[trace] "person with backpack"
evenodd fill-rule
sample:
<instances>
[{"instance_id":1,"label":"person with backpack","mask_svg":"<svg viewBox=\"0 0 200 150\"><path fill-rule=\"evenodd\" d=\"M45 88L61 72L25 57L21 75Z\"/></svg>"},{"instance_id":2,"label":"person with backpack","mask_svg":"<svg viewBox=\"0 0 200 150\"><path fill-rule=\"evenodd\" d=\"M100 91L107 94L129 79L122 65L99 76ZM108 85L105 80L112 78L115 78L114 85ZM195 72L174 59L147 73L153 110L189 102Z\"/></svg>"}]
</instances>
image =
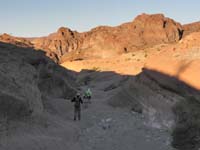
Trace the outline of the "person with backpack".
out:
<instances>
[{"instance_id":1,"label":"person with backpack","mask_svg":"<svg viewBox=\"0 0 200 150\"><path fill-rule=\"evenodd\" d=\"M82 119L81 118L81 104L83 104L83 101L80 95L80 93L75 94L77 95L70 101L74 103L74 122L78 116L78 120Z\"/></svg>"},{"instance_id":2,"label":"person with backpack","mask_svg":"<svg viewBox=\"0 0 200 150\"><path fill-rule=\"evenodd\" d=\"M88 103L91 103L91 99L92 93L89 87L85 92L84 97L85 98L88 100Z\"/></svg>"}]
</instances>

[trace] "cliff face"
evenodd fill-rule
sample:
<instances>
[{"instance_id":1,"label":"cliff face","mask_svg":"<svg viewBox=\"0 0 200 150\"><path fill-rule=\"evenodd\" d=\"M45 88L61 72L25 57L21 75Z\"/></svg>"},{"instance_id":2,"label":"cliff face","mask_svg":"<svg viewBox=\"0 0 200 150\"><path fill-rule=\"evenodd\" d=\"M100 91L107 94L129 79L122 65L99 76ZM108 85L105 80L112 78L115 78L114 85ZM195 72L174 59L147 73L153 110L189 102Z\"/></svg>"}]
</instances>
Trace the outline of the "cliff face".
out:
<instances>
[{"instance_id":1,"label":"cliff face","mask_svg":"<svg viewBox=\"0 0 200 150\"><path fill-rule=\"evenodd\" d=\"M20 48L10 44L0 43L0 91L0 113L1 111L0 120L3 117L8 117L8 119L15 119L26 116L39 114L43 113L44 107L44 102L47 96L54 98L65 98L70 96L74 94L75 90L75 85L72 77L68 71L60 67L47 57L46 57L42 51L36 51L32 49L28 48Z\"/></svg>"},{"instance_id":2,"label":"cliff face","mask_svg":"<svg viewBox=\"0 0 200 150\"><path fill-rule=\"evenodd\" d=\"M49 36L41 38L37 38L31 41L36 49L41 49L46 51L49 53L55 53L59 60L64 54L65 54L74 50L75 50L79 49L82 42L82 40L79 33L77 32L71 31L71 30L67 28L62 27L60 28L59 28L57 32L49 35Z\"/></svg>"},{"instance_id":3,"label":"cliff face","mask_svg":"<svg viewBox=\"0 0 200 150\"><path fill-rule=\"evenodd\" d=\"M62 60L68 59L66 54L70 53L81 54L81 57L98 57L103 58L112 56L127 52L134 51L159 44L166 43L171 43L179 41L182 37L183 33L183 27L178 23L171 19L167 18L161 14L150 15L146 14L142 14L137 17L131 22L123 24L119 26L114 27L102 26L95 28L88 32L80 33L71 30L67 28L61 27L57 32L50 35L46 37L30 39L23 39L22 43L28 46L32 46L37 49L40 49L46 51L48 56L58 63ZM1 35L0 40L5 42L12 43L12 41L6 40Z\"/></svg>"},{"instance_id":4,"label":"cliff face","mask_svg":"<svg viewBox=\"0 0 200 150\"><path fill-rule=\"evenodd\" d=\"M104 26L95 28L90 31L91 32L86 33L86 37L84 40L83 44L82 49L93 49L93 51L98 51L101 58L103 51L105 56L109 57L113 53L121 53L138 50L139 49L163 43L170 43L179 41L182 37L183 29L182 31L182 26L171 19L163 17L165 16L161 14L152 15L142 14L135 18L136 19L132 22L126 23L116 27L108 27Z\"/></svg>"},{"instance_id":5,"label":"cliff face","mask_svg":"<svg viewBox=\"0 0 200 150\"><path fill-rule=\"evenodd\" d=\"M136 29L137 27L140 29L138 29L142 39L144 39L145 43L148 45L154 45L164 43L176 42L180 40L182 38L183 30L181 24L176 22L173 20L169 18L167 18L163 15L162 14L150 15L149 15L144 14L140 15L135 19L133 23Z\"/></svg>"}]
</instances>

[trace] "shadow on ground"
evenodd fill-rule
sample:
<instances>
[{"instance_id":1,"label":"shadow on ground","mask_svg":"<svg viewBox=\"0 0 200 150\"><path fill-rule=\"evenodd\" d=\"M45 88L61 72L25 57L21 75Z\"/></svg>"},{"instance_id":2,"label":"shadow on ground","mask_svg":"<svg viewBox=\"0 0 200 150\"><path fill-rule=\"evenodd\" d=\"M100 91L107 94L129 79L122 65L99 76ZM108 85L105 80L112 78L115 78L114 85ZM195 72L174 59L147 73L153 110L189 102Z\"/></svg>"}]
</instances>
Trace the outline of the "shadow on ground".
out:
<instances>
[{"instance_id":1,"label":"shadow on ground","mask_svg":"<svg viewBox=\"0 0 200 150\"><path fill-rule=\"evenodd\" d=\"M64 99L71 99L76 92L81 90L80 87L83 86L99 89L102 93L106 95L104 102L113 107L122 107L138 113L142 113L147 116L149 125L159 128L164 127L172 130L173 141L172 144L175 148L182 150L197 150L200 145L200 91L193 88L178 79L153 70L149 70L144 68L142 72L136 76L121 75L114 72L100 72L93 70L84 70L79 73L67 70L68 69L63 68L45 56L45 52L26 48L17 47L13 45L2 43L0 43L0 104L1 120L6 120L6 123L16 121L24 122L25 117L25 123L35 116L35 123L43 124L41 122L51 116L63 118L63 120L70 120L67 114L68 112L69 104L64 103ZM9 127L13 125L6 126L0 125L1 131L9 131L9 134L13 134ZM48 123L44 123L42 127L44 131L48 128ZM16 128L20 128L20 124L14 127ZM50 119L52 124L52 119Z\"/></svg>"}]
</instances>

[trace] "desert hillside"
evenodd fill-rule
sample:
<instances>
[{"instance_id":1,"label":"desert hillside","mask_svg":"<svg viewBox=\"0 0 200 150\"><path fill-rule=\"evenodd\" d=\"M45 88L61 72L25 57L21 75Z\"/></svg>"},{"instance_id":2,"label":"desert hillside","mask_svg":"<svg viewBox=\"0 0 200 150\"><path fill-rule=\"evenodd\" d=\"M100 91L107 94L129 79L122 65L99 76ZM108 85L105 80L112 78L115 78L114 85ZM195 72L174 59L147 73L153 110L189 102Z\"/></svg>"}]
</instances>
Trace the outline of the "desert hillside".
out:
<instances>
[{"instance_id":1,"label":"desert hillside","mask_svg":"<svg viewBox=\"0 0 200 150\"><path fill-rule=\"evenodd\" d=\"M152 15L146 14L141 14L135 18L132 22L125 23L116 27L102 26L97 27L88 32L80 33L73 31L68 28L63 27L59 28L57 32L45 37L29 39L23 39L24 43L31 43L37 49L41 49L48 52L48 53L56 55L56 58L61 62L65 61L70 56L66 56L69 52L73 52L77 54L83 58L92 57L103 58L138 50L142 48L150 47L156 45L166 43L173 43L178 41L182 38L183 32L183 28L180 23L178 23L171 19L166 17L162 14L156 14ZM0 39L4 42L13 43L13 37L8 38L7 36L3 35ZM19 38L16 38L16 44Z\"/></svg>"},{"instance_id":2,"label":"desert hillside","mask_svg":"<svg viewBox=\"0 0 200 150\"><path fill-rule=\"evenodd\" d=\"M67 150L125 150L144 150L148 149L157 150L199 150L200 113L199 109L200 93L200 26L199 22L183 25L161 14L141 14L131 21L115 27L101 26L94 28L87 32L80 33L65 27L60 27L57 32L44 37L26 38L16 37L6 34L0 35L0 131L0 150ZM77 122L73 121L73 105L70 101L77 92L83 96L87 88L92 89L92 103L88 104L83 98L81 121Z\"/></svg>"},{"instance_id":3,"label":"desert hillside","mask_svg":"<svg viewBox=\"0 0 200 150\"><path fill-rule=\"evenodd\" d=\"M97 27L87 32L80 33L64 27L59 28L57 32L45 37L37 38L24 38L14 37L4 34L0 37L0 41L13 44L22 47L32 47L39 50L45 51L47 56L54 60L56 62L69 69L76 71L81 71L82 69L86 69L102 71L114 71L121 74L134 75L140 73L142 68L145 66L161 71L170 75L177 76L177 73L182 66L187 65L187 70L181 73L178 78L194 87L199 89L198 75L198 71L192 71L195 70L199 70L198 62L199 44L199 32L200 26L199 22L183 25L171 19L166 17L162 14L155 14L151 15L147 14L141 14L132 21L115 27L103 26ZM171 63L175 65L168 65ZM171 72L169 71L171 66Z\"/></svg>"}]
</instances>

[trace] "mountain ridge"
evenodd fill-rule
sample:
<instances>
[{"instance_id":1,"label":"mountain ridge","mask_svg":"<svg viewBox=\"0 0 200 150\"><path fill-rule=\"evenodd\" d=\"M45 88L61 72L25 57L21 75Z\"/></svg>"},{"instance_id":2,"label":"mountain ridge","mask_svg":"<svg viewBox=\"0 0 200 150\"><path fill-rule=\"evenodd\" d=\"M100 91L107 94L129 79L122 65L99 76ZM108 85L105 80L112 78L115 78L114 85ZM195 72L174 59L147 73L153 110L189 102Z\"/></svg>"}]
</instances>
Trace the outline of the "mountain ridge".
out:
<instances>
[{"instance_id":1,"label":"mountain ridge","mask_svg":"<svg viewBox=\"0 0 200 150\"><path fill-rule=\"evenodd\" d=\"M16 39L21 39L23 42L21 43L29 43L25 46L32 46L36 49L40 49L46 51L48 56L56 62L61 63L66 59L65 56L68 52L76 51L77 54L81 53L82 57L93 57L102 58L120 54L132 51L136 51L147 47L151 47L155 45L166 43L171 43L178 42L182 37L194 32L198 31L200 27L200 23L186 25L182 25L174 20L164 16L163 14L151 14L153 15L143 13L143 14L137 16L133 21L121 24L121 25L113 27L107 26L99 26L94 28L89 31L85 32L77 32L65 27L61 27L54 33L49 34L48 36L32 38L22 38L16 37ZM5 39L4 35L0 36L0 41L10 43L17 45L17 43L15 39L13 43L13 40L15 37L10 36L11 41Z\"/></svg>"}]
</instances>

